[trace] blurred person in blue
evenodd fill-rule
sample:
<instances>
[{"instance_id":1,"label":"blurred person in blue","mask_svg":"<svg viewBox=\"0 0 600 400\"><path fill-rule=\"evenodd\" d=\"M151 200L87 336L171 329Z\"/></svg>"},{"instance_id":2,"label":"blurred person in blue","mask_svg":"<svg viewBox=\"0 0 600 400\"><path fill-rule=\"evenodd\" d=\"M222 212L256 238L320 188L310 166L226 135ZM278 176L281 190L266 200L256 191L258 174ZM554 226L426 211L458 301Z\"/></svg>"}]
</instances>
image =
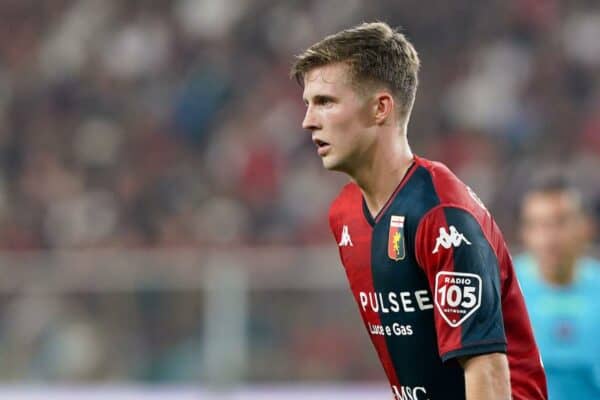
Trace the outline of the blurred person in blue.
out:
<instances>
[{"instance_id":1,"label":"blurred person in blue","mask_svg":"<svg viewBox=\"0 0 600 400\"><path fill-rule=\"evenodd\" d=\"M585 255L591 236L593 224L585 209L581 193L561 174L552 172L538 178L526 191L521 204L521 231L525 252L515 259L515 266L521 285L547 375L549 398L554 400L571 399L600 399L600 343L598 336L600 329L600 313L596 310L600 300L600 261Z\"/></svg>"}]
</instances>

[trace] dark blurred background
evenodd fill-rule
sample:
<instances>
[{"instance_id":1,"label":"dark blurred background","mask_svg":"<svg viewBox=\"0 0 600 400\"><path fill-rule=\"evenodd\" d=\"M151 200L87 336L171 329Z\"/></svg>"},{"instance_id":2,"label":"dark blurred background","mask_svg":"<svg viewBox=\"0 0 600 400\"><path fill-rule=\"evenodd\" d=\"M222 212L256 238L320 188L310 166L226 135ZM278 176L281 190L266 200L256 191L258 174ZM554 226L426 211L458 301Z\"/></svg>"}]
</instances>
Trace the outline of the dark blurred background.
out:
<instances>
[{"instance_id":1,"label":"dark blurred background","mask_svg":"<svg viewBox=\"0 0 600 400\"><path fill-rule=\"evenodd\" d=\"M304 110L300 88L287 77L294 55L323 36L364 21L381 20L400 27L418 49L422 62L419 91L408 134L415 153L444 162L474 189L492 211L513 249L520 247L515 213L520 195L532 173L551 166L562 168L583 187L593 210L600 212L600 9L598 1L519 0L293 1L251 0L1 0L0 5L0 239L2 279L0 286L0 379L9 382L163 382L210 383L379 381L384 377L351 302L327 226L328 205L346 179L323 170L308 135L300 126Z\"/></svg>"}]
</instances>

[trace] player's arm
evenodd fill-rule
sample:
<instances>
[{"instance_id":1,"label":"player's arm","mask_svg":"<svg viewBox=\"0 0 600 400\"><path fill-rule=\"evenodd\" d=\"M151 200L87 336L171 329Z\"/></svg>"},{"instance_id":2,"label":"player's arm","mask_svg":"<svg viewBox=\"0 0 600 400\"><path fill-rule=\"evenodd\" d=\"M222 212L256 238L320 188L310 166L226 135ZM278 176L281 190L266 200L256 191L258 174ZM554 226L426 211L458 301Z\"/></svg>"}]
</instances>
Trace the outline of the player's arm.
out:
<instances>
[{"instance_id":1,"label":"player's arm","mask_svg":"<svg viewBox=\"0 0 600 400\"><path fill-rule=\"evenodd\" d=\"M502 287L499 260L480 223L471 211L455 206L439 206L424 216L417 230L415 246L417 258L429 281L432 293L435 297L434 319L440 356L444 363L456 358L463 366L467 383L468 399L504 399L503 392L511 390L506 357L506 339L504 328L501 293ZM478 394L491 390L498 391L498 397Z\"/></svg>"},{"instance_id":2,"label":"player's arm","mask_svg":"<svg viewBox=\"0 0 600 400\"><path fill-rule=\"evenodd\" d=\"M458 359L465 372L466 400L484 399L495 400L511 400L510 376L508 362L506 355L502 353L491 353L487 354L468 357L462 357Z\"/></svg>"}]
</instances>

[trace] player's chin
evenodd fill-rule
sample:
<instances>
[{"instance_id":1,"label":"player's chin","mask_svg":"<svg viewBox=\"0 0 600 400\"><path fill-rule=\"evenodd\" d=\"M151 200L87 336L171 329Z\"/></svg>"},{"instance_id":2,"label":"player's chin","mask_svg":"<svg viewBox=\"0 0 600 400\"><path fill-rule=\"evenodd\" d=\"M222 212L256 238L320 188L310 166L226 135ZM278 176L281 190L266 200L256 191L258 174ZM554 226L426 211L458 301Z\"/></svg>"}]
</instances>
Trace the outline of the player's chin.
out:
<instances>
[{"instance_id":1,"label":"player's chin","mask_svg":"<svg viewBox=\"0 0 600 400\"><path fill-rule=\"evenodd\" d=\"M321 156L322 163L324 168L330 171L342 172L346 172L347 168L346 167L347 161L346 157L341 156L339 152L335 152L331 149L327 153Z\"/></svg>"},{"instance_id":2,"label":"player's chin","mask_svg":"<svg viewBox=\"0 0 600 400\"><path fill-rule=\"evenodd\" d=\"M338 160L336 160L334 156L333 158L331 155L327 155L322 157L322 163L324 168L331 171L338 171L340 167L339 164Z\"/></svg>"}]
</instances>

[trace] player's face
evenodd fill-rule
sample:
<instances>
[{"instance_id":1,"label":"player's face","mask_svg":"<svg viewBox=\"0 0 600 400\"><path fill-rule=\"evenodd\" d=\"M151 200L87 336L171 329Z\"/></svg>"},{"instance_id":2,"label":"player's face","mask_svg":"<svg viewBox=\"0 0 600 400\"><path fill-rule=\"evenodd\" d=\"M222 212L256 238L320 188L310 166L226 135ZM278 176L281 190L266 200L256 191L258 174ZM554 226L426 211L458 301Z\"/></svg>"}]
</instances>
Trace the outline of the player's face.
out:
<instances>
[{"instance_id":1,"label":"player's face","mask_svg":"<svg viewBox=\"0 0 600 400\"><path fill-rule=\"evenodd\" d=\"M522 232L525 246L534 256L542 268L549 269L551 273L560 272L560 269L569 267L582 250L587 238L588 232L586 222L577 199L574 194L567 192L543 193L530 193L524 200L522 208L523 225Z\"/></svg>"},{"instance_id":2,"label":"player's face","mask_svg":"<svg viewBox=\"0 0 600 400\"><path fill-rule=\"evenodd\" d=\"M344 172L352 174L368 156L375 142L374 125L372 118L369 100L357 92L350 82L346 65L338 63L315 68L308 72L305 76L303 98L307 108L302 127L312 132L312 139L325 168Z\"/></svg>"}]
</instances>

